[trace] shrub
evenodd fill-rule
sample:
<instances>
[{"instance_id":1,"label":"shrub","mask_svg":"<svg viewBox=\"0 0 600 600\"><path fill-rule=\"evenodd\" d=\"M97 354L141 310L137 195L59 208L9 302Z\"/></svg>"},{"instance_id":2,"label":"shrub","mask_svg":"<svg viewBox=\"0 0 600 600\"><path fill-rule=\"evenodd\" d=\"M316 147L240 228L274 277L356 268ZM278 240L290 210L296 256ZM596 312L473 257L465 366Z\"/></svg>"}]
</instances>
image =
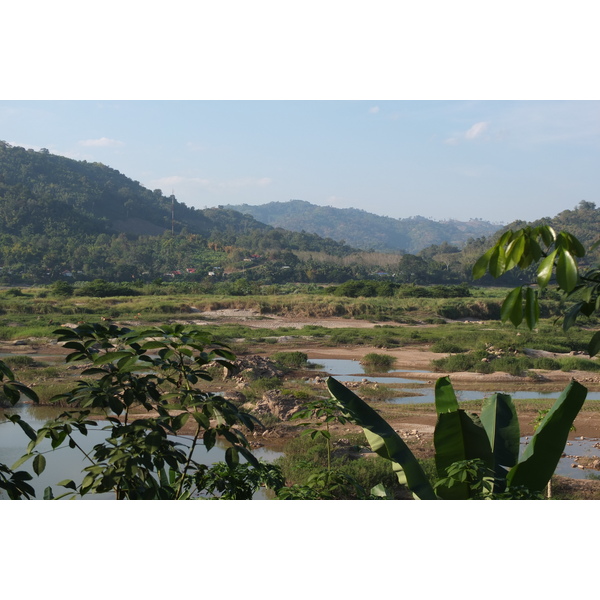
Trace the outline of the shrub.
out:
<instances>
[{"instance_id":1,"label":"shrub","mask_svg":"<svg viewBox=\"0 0 600 600\"><path fill-rule=\"evenodd\" d=\"M537 369L548 370L561 370L561 363L554 359L547 357L541 357L533 359L533 365L531 368Z\"/></svg>"},{"instance_id":2,"label":"shrub","mask_svg":"<svg viewBox=\"0 0 600 600\"><path fill-rule=\"evenodd\" d=\"M431 352L442 353L459 353L466 352L466 349L462 347L452 343L447 340L440 340L431 345Z\"/></svg>"},{"instance_id":3,"label":"shrub","mask_svg":"<svg viewBox=\"0 0 600 600\"><path fill-rule=\"evenodd\" d=\"M15 355L4 358L4 362L11 368L23 368L32 367L36 365L36 361L32 357L25 355Z\"/></svg>"},{"instance_id":4,"label":"shrub","mask_svg":"<svg viewBox=\"0 0 600 600\"><path fill-rule=\"evenodd\" d=\"M74 294L74 289L73 285L72 285L67 282L62 280L58 280L53 283L51 287L51 291L53 295L60 297L70 297Z\"/></svg>"},{"instance_id":5,"label":"shrub","mask_svg":"<svg viewBox=\"0 0 600 600\"><path fill-rule=\"evenodd\" d=\"M372 353L367 353L361 361L361 364L368 368L372 369L383 370L390 370L394 366L396 359L392 356L384 354Z\"/></svg>"},{"instance_id":6,"label":"shrub","mask_svg":"<svg viewBox=\"0 0 600 600\"><path fill-rule=\"evenodd\" d=\"M561 371L570 371L574 370L585 371L600 371L600 364L591 360L582 358L570 357L568 358L560 359Z\"/></svg>"},{"instance_id":7,"label":"shrub","mask_svg":"<svg viewBox=\"0 0 600 600\"><path fill-rule=\"evenodd\" d=\"M4 295L10 297L21 297L25 296L21 289L17 288L10 288L4 292Z\"/></svg>"},{"instance_id":8,"label":"shrub","mask_svg":"<svg viewBox=\"0 0 600 600\"><path fill-rule=\"evenodd\" d=\"M86 283L77 290L76 295L79 296L103 297L124 296L139 296L140 292L124 285L111 283L101 279L97 279L93 281Z\"/></svg>"},{"instance_id":9,"label":"shrub","mask_svg":"<svg viewBox=\"0 0 600 600\"><path fill-rule=\"evenodd\" d=\"M448 357L435 360L432 361L432 367L435 372L455 372L470 371L477 364L477 360L473 354L456 354Z\"/></svg>"},{"instance_id":10,"label":"shrub","mask_svg":"<svg viewBox=\"0 0 600 600\"><path fill-rule=\"evenodd\" d=\"M297 351L292 352L276 352L272 354L270 358L280 367L286 369L299 369L306 368L308 359L307 354Z\"/></svg>"}]
</instances>

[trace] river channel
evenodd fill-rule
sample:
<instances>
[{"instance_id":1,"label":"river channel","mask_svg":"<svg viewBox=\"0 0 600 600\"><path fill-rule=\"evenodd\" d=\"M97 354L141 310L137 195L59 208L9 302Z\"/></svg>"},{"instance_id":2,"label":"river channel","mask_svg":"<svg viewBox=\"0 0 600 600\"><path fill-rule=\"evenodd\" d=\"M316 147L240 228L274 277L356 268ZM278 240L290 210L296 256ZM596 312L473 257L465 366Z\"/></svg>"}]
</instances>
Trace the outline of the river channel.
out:
<instances>
[{"instance_id":1,"label":"river channel","mask_svg":"<svg viewBox=\"0 0 600 600\"><path fill-rule=\"evenodd\" d=\"M411 373L423 373L428 371L410 370L398 370L385 374L369 375L358 361L337 359L312 359L308 357L311 362L318 363L320 371L324 371L343 382L369 381L394 385L403 392L403 397L393 398L388 402L409 404L434 402L434 388L420 379L411 379ZM80 482L82 469L86 466L86 458L81 454L66 447L48 454L46 470L39 476L33 475L32 485L38 498L42 496L44 488L51 486L56 496L64 490L56 486L57 481L70 478ZM565 449L566 455L559 464L555 473L574 478L586 478L589 471L573 467L574 456L600 457L599 438L571 439ZM7 421L0 410L0 462L11 466L24 452L29 440L20 427ZM19 414L35 429L41 427L46 421L55 417L60 412L57 408L20 405L9 412ZM208 464L223 461L226 445L218 445L208 452L200 445L196 450L195 458ZM88 451L105 437L107 432L96 430L90 432L88 436L79 436L79 443ZM558 397L559 392L510 392L514 399L549 399ZM252 451L257 457L270 463L282 454L263 447ZM458 391L457 396L460 401L483 399L490 392L472 391ZM86 499L113 499L112 493L86 497ZM589 392L587 399L594 401L600 400L600 392ZM260 489L254 499L266 499L265 493ZM31 470L31 461L19 468ZM46 446L39 446L41 450L51 450L48 441ZM523 448L528 440L524 437L522 441ZM0 499L7 498L0 490ZM403 384L409 384L413 387L402 388ZM179 440L185 444L187 437ZM415 383L421 384L415 389Z\"/></svg>"},{"instance_id":2,"label":"river channel","mask_svg":"<svg viewBox=\"0 0 600 600\"><path fill-rule=\"evenodd\" d=\"M31 459L22 465L18 470L26 470L33 474L33 479L28 482L35 489L37 499L41 498L46 487L51 486L56 497L68 490L56 485L61 480L72 479L76 482L83 480L82 470L90 464L80 451L71 449L67 445L52 452L49 440L45 440L37 449L45 453L47 461L45 470L37 477L31 469ZM11 466L23 455L30 440L19 426L12 423L5 418L4 411L0 411L0 463ZM11 409L6 409L7 413L18 414L36 430L41 427L49 420L54 418L64 410L45 406L40 407L24 404ZM208 453L203 445L197 446L194 452L194 459L205 464L213 464L224 460L226 445L218 442ZM87 452L91 451L94 445L106 438L107 432L101 428L89 430L88 435L74 434L78 444ZM251 450L257 458L270 463L283 454L263 447ZM86 496L82 498L98 500L114 499L114 494L108 493ZM177 441L184 445L191 445L191 438L179 436ZM261 489L255 494L254 499L266 499L265 491ZM8 498L0 489L0 499Z\"/></svg>"},{"instance_id":3,"label":"river channel","mask_svg":"<svg viewBox=\"0 0 600 600\"><path fill-rule=\"evenodd\" d=\"M366 380L372 382L393 385L399 390L403 392L402 397L392 398L387 402L401 404L434 403L435 399L434 388L419 379L410 379L410 373L431 373L433 379L435 374L425 370L395 370L385 374L370 375L363 367L359 361L344 359L312 359L308 359L319 364L319 370L324 371L342 382L360 382ZM560 460L556 470L556 474L577 479L584 479L592 472L575 466L578 457L600 458L600 438L579 438L568 442L565 448L565 457ZM561 392L518 391L514 391L509 393L513 399L557 399ZM478 400L490 395L490 392L456 390L458 401ZM600 392L588 392L586 401L600 401ZM422 384L418 388L412 387L402 388L402 384L410 384L414 386L415 382ZM520 439L523 451L529 439L524 437Z\"/></svg>"}]
</instances>

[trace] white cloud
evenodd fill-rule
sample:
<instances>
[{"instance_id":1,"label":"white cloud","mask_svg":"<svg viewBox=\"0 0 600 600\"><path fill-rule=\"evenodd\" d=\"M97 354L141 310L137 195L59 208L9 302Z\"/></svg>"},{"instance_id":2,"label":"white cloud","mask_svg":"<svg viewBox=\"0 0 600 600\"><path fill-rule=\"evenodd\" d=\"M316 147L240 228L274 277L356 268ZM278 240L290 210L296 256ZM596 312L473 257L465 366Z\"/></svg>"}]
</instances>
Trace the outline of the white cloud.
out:
<instances>
[{"instance_id":1,"label":"white cloud","mask_svg":"<svg viewBox=\"0 0 600 600\"><path fill-rule=\"evenodd\" d=\"M374 106L370 108L368 112L371 114L376 114L380 112L380 110L379 106Z\"/></svg>"},{"instance_id":2,"label":"white cloud","mask_svg":"<svg viewBox=\"0 0 600 600\"><path fill-rule=\"evenodd\" d=\"M471 127L465 134L465 138L469 140L475 139L485 132L488 128L489 124L488 122L478 122Z\"/></svg>"},{"instance_id":3,"label":"white cloud","mask_svg":"<svg viewBox=\"0 0 600 600\"><path fill-rule=\"evenodd\" d=\"M444 139L443 144L454 146L465 140L474 140L482 136L489 128L489 122L483 121L482 122L478 122L471 126L466 132L462 133L455 132L451 137Z\"/></svg>"},{"instance_id":4,"label":"white cloud","mask_svg":"<svg viewBox=\"0 0 600 600\"><path fill-rule=\"evenodd\" d=\"M120 141L104 137L97 139L93 139L83 140L79 142L79 145L90 147L116 147L124 145L124 143Z\"/></svg>"}]
</instances>

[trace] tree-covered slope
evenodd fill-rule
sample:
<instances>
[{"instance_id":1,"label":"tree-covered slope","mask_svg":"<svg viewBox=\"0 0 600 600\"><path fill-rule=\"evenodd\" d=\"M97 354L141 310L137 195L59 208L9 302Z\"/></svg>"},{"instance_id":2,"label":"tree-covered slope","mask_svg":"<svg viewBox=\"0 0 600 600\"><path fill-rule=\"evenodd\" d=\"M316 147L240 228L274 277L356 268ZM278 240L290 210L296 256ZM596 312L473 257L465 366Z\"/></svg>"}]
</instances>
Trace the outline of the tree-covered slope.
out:
<instances>
[{"instance_id":1,"label":"tree-covered slope","mask_svg":"<svg viewBox=\"0 0 600 600\"><path fill-rule=\"evenodd\" d=\"M102 164L75 160L51 154L46 149L38 152L0 142L0 233L18 234L22 231L50 234L60 230L64 233L75 232L113 233L120 232L142 235L158 235L173 228L178 232L185 228L197 234L208 235L215 229L242 232L252 229L267 230L266 226L245 215L225 210L196 210L165 196L158 190L151 191L114 169ZM174 222L172 222L172 203L174 207Z\"/></svg>"},{"instance_id":2,"label":"tree-covered slope","mask_svg":"<svg viewBox=\"0 0 600 600\"><path fill-rule=\"evenodd\" d=\"M500 227L484 221L474 220L466 222L452 221L438 222L419 216L403 219L396 219L377 215L361 210L352 208L338 209L340 208L318 206L302 200L291 200L287 202L273 202L258 206L245 205L230 206L229 208L251 215L257 220L270 225L296 231L306 231L337 240L349 241L358 249L415 253L433 244L441 244L446 242L452 245L462 246L469 238L492 235Z\"/></svg>"},{"instance_id":3,"label":"tree-covered slope","mask_svg":"<svg viewBox=\"0 0 600 600\"><path fill-rule=\"evenodd\" d=\"M98 276L115 279L159 276L172 271L201 272L205 274L214 266L235 265L251 255L273 256L292 251L303 251L335 256L346 256L354 250L348 246L310 233L290 232L259 222L251 216L226 208L194 209L163 195L160 189L151 191L114 169L102 164L75 160L50 154L47 150L34 151L0 142L0 274L3 281L50 281L67 272L82 278ZM291 262L288 255L282 261Z\"/></svg>"}]
</instances>

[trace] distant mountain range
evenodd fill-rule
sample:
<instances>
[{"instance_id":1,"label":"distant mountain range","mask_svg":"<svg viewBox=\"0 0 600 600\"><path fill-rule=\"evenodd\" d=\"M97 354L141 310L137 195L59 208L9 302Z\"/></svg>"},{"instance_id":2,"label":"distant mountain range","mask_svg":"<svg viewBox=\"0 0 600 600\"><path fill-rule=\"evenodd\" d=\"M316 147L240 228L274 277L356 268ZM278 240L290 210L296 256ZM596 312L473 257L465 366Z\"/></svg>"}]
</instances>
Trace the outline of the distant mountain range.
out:
<instances>
[{"instance_id":1,"label":"distant mountain range","mask_svg":"<svg viewBox=\"0 0 600 600\"><path fill-rule=\"evenodd\" d=\"M401 219L380 216L354 208L340 208L318 206L302 200L291 200L286 202L272 202L257 206L244 204L240 205L230 205L225 207L251 216L258 221L272 226L298 232L304 231L347 243L356 248L386 252L405 252L414 254L429 246L445 243L461 247L471 238L487 237L499 230L502 226L475 219L465 222L453 220L447 221L436 221L419 216Z\"/></svg>"},{"instance_id":2,"label":"distant mountain range","mask_svg":"<svg viewBox=\"0 0 600 600\"><path fill-rule=\"evenodd\" d=\"M201 210L189 207L157 189L152 191L104 164L76 160L14 146L0 141L0 283L51 282L68 272L82 279L105 278L117 281L147 279L180 272L216 279L214 272L266 282L308 282L329 283L369 277L387 271L389 265L395 265L392 272L410 274L408 282L453 283L467 281L473 262L486 250L501 230L497 225L479 220L438 222L418 216L402 220L379 216L360 210L317 206L300 200L270 203L260 206L223 206ZM600 228L600 211L593 202L582 201L573 209L540 221L575 234L588 248L596 242ZM408 254L402 257L355 251L358 249ZM503 229L523 227L525 222L515 222ZM396 269L399 263L411 263L410 269ZM600 258L598 249L590 258ZM420 254L411 262L411 254Z\"/></svg>"}]
</instances>

